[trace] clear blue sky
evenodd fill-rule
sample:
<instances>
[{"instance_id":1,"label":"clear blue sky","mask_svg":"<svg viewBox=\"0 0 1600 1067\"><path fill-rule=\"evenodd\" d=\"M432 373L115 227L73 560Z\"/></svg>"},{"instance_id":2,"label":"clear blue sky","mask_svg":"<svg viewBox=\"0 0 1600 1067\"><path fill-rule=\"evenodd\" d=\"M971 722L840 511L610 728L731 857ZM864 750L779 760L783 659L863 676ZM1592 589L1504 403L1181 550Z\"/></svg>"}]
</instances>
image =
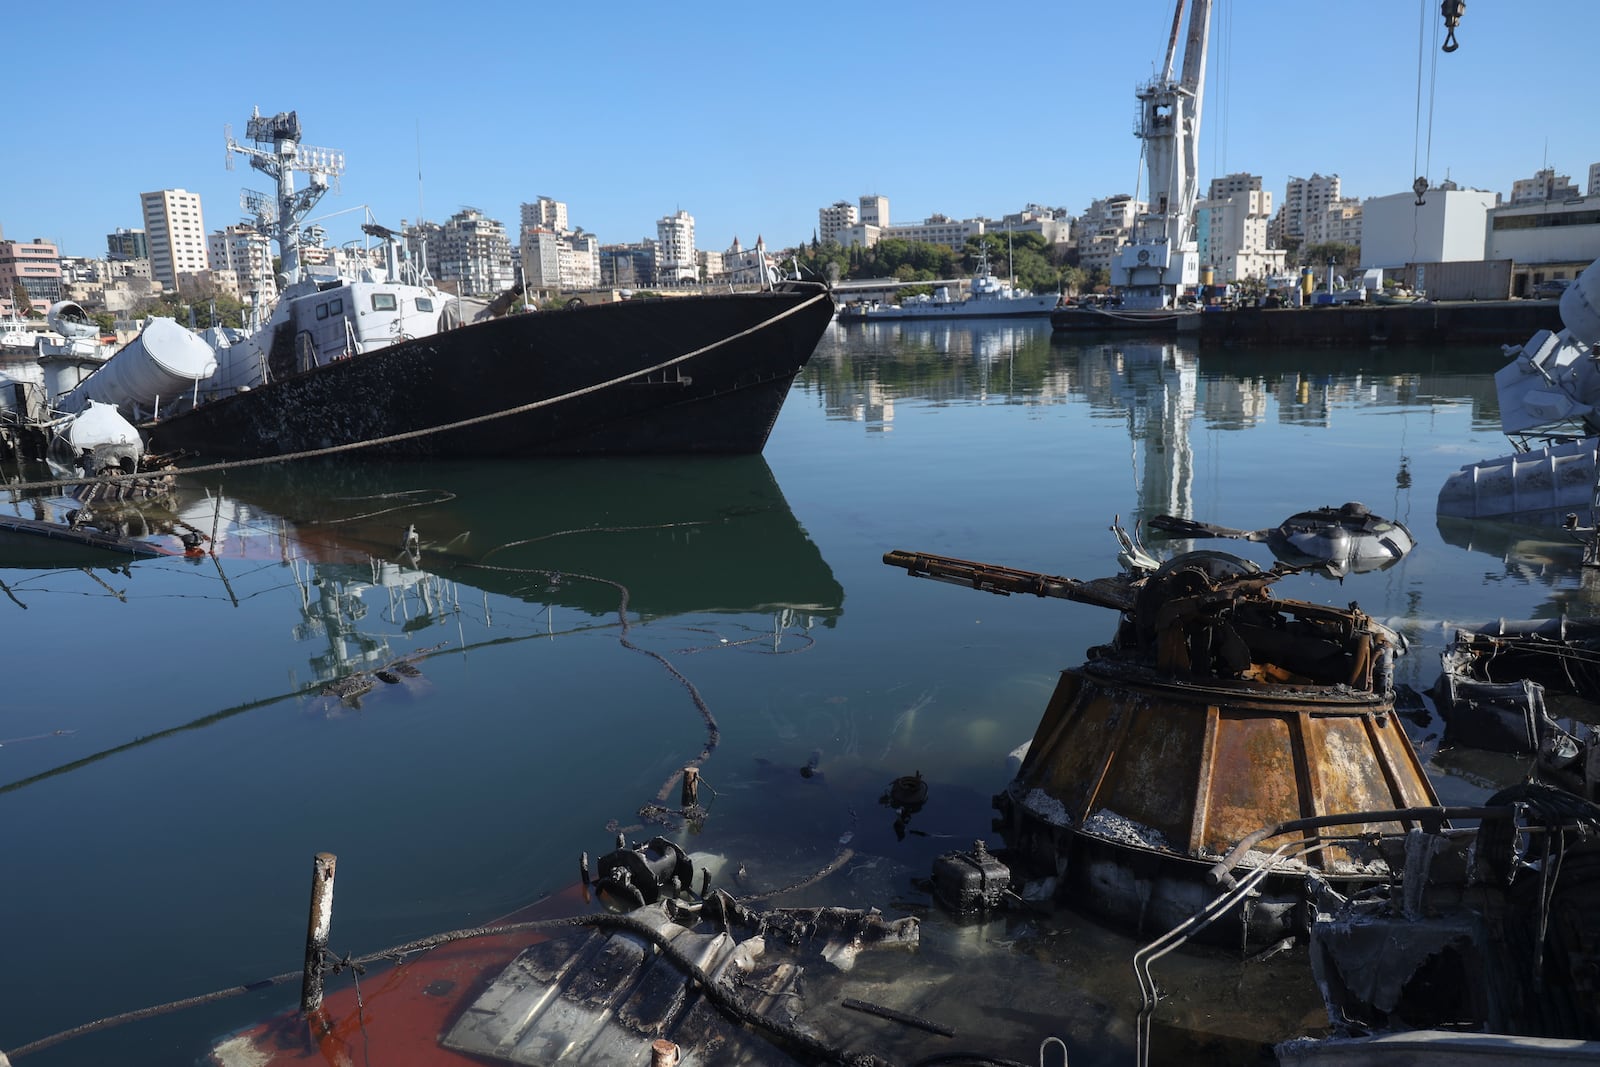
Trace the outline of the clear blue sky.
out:
<instances>
[{"instance_id":1,"label":"clear blue sky","mask_svg":"<svg viewBox=\"0 0 1600 1067\"><path fill-rule=\"evenodd\" d=\"M519 204L545 194L568 203L570 220L610 243L654 237L656 220L681 208L695 216L697 246L716 249L763 234L770 248L811 238L821 205L874 192L889 196L892 222L915 222L933 213L998 216L1033 201L1081 212L1093 198L1133 191L1140 176L1133 87L1155 72L1171 22L1172 0L886 3L467 3L427 6L354 0L313 5L239 5L170 0L133 18L126 6L91 2L25 5L6 18L15 75L0 182L0 226L9 240L56 239L68 255L103 255L108 231L140 227L139 192L178 186L201 194L208 231L239 220L240 188L270 189L258 171L224 168L224 124L241 140L250 111L298 110L308 143L345 151L342 192L323 197L317 215L368 205L381 223L443 218L469 204L502 221L515 241ZM1439 0L1347 0L1337 5L1261 0L1217 0L1200 151L1203 179L1240 170L1261 175L1278 204L1288 176L1339 173L1347 197L1406 192L1417 173L1508 194L1511 182L1548 164L1583 186L1589 165L1600 160L1600 109L1592 96L1600 0L1470 0L1453 55L1433 48ZM358 210L323 222L336 242L360 236ZM1426 12L1421 126L1418 130L1419 28Z\"/></svg>"}]
</instances>

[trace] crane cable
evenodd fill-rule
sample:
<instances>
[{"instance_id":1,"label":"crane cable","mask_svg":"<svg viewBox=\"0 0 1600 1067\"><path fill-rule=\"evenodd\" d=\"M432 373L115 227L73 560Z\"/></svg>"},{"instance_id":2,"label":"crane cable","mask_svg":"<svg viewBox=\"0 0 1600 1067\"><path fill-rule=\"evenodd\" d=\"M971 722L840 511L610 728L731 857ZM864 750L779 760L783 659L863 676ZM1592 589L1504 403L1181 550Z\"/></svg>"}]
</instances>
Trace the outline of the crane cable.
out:
<instances>
[{"instance_id":1,"label":"crane cable","mask_svg":"<svg viewBox=\"0 0 1600 1067\"><path fill-rule=\"evenodd\" d=\"M1414 208L1424 206L1429 183L1426 173L1431 169L1431 145L1437 81L1437 49L1428 63L1428 94L1426 151L1421 160L1421 169L1418 168L1420 146L1423 142L1422 122L1423 74L1426 59L1425 45L1429 0L1420 0L1419 19L1417 79L1412 172L1417 175L1412 185L1416 198ZM1419 257L1420 211L1413 211L1412 261L1417 261ZM1434 42L1438 41L1438 24L1434 28Z\"/></svg>"}]
</instances>

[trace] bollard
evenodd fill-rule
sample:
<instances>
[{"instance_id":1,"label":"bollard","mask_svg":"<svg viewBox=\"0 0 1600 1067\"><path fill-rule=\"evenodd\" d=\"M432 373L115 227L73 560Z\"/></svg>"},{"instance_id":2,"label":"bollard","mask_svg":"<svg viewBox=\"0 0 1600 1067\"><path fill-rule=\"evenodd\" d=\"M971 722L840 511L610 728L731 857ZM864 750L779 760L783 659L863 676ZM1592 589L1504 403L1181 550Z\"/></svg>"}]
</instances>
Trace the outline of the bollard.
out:
<instances>
[{"instance_id":1,"label":"bollard","mask_svg":"<svg viewBox=\"0 0 1600 1067\"><path fill-rule=\"evenodd\" d=\"M699 772L697 768L692 766L686 766L683 771L683 778L681 798L681 808L686 809L693 807L697 802Z\"/></svg>"},{"instance_id":2,"label":"bollard","mask_svg":"<svg viewBox=\"0 0 1600 1067\"><path fill-rule=\"evenodd\" d=\"M301 1008L304 1013L313 1012L321 1006L323 995L323 970L331 924L336 858L335 854L323 852L315 855L302 991Z\"/></svg>"},{"instance_id":3,"label":"bollard","mask_svg":"<svg viewBox=\"0 0 1600 1067\"><path fill-rule=\"evenodd\" d=\"M672 1067L681 1061L681 1053L677 1046L669 1039L662 1038L654 1040L651 1047L651 1067Z\"/></svg>"}]
</instances>

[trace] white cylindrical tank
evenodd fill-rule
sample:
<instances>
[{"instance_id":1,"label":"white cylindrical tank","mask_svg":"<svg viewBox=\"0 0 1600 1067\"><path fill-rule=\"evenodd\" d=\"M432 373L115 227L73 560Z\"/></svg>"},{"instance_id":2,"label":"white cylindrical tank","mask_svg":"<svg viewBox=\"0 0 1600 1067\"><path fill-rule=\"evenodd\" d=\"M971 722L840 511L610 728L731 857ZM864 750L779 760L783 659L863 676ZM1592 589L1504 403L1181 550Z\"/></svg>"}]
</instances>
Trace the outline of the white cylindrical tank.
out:
<instances>
[{"instance_id":1,"label":"white cylindrical tank","mask_svg":"<svg viewBox=\"0 0 1600 1067\"><path fill-rule=\"evenodd\" d=\"M135 427L110 404L88 401L83 411L74 418L67 430L67 436L74 455L106 445L124 446L142 453L142 441Z\"/></svg>"},{"instance_id":2,"label":"white cylindrical tank","mask_svg":"<svg viewBox=\"0 0 1600 1067\"><path fill-rule=\"evenodd\" d=\"M1586 344L1593 345L1600 340L1600 260L1595 260L1562 294L1559 304L1559 311L1564 325L1572 337Z\"/></svg>"},{"instance_id":3,"label":"white cylindrical tank","mask_svg":"<svg viewBox=\"0 0 1600 1067\"><path fill-rule=\"evenodd\" d=\"M168 317L152 319L138 336L57 403L59 408L68 413L79 411L90 399L116 405L127 417L137 420L157 412L162 404L190 396L196 383L209 378L217 368L214 352L203 340Z\"/></svg>"}]
</instances>

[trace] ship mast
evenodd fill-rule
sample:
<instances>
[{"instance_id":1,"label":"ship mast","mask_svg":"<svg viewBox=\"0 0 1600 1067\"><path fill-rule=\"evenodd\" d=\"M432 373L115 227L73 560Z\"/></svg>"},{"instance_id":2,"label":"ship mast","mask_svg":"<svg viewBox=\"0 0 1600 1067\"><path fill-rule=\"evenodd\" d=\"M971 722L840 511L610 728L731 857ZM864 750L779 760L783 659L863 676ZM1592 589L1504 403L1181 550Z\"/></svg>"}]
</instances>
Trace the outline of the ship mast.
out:
<instances>
[{"instance_id":1,"label":"ship mast","mask_svg":"<svg viewBox=\"0 0 1600 1067\"><path fill-rule=\"evenodd\" d=\"M229 127L227 133L227 166L232 170L234 153L247 157L252 167L274 178L277 184L276 210L266 210L265 196L256 193L254 204L247 200L253 195L246 190L246 208L255 208L258 221L278 242L282 272L288 285L301 280L300 247L300 223L332 183L335 187L344 169L343 153L332 149L311 147L300 143L301 129L296 112L281 112L272 116L262 116L256 107L247 126L247 136L255 145L242 145L234 141ZM308 188L296 192L294 176L295 171L308 172Z\"/></svg>"},{"instance_id":2,"label":"ship mast","mask_svg":"<svg viewBox=\"0 0 1600 1067\"><path fill-rule=\"evenodd\" d=\"M1135 222L1132 241L1119 252L1112 281L1122 290L1124 307L1159 308L1172 307L1180 290L1199 284L1198 250L1191 218L1198 192L1198 144L1210 18L1211 0L1195 0L1190 10L1181 74L1174 78L1174 61L1185 0L1177 0L1172 29L1160 77L1135 90L1141 111L1135 133L1143 143L1149 181L1150 206Z\"/></svg>"}]
</instances>

